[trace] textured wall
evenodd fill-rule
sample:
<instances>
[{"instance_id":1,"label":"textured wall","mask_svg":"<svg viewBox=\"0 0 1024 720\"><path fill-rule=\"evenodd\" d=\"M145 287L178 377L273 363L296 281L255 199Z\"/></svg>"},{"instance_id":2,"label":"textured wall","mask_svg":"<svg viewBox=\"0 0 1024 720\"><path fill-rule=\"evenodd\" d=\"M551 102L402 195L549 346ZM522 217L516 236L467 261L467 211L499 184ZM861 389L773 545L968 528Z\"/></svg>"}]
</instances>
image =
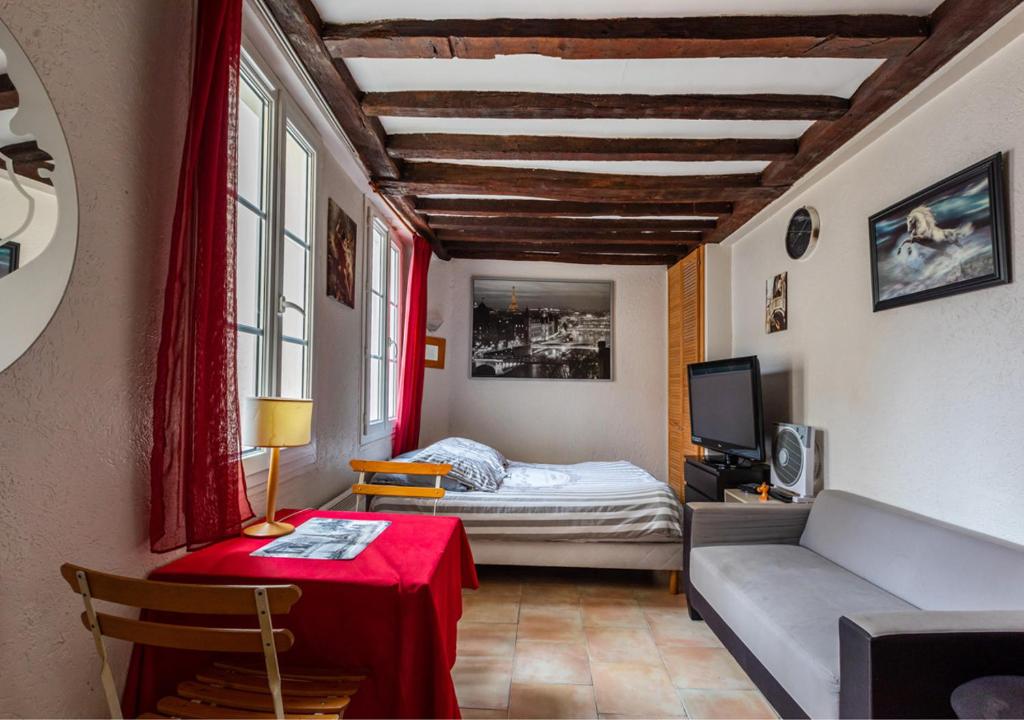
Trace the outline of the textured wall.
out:
<instances>
[{"instance_id":1,"label":"textured wall","mask_svg":"<svg viewBox=\"0 0 1024 720\"><path fill-rule=\"evenodd\" d=\"M0 716L102 716L106 711L98 683L95 649L77 619L82 606L57 573L61 562L71 560L137 575L168 558L148 553L147 528L149 427L153 368L169 234L188 93L191 3L126 0L84 3L47 0L0 2L0 17L21 42L50 93L66 133L77 177L80 206L80 235L76 263L66 295L53 320L36 344L0 377L0 540ZM117 645L116 666L123 667L127 648Z\"/></svg>"},{"instance_id":2,"label":"textured wall","mask_svg":"<svg viewBox=\"0 0 1024 720\"><path fill-rule=\"evenodd\" d=\"M877 211L997 151L1008 151L1012 252L1019 269L1024 252L1024 171L1020 162L1024 101L1020 81L1024 74L1024 38L1017 39L798 196L733 246L733 351L738 355L757 353L778 394L776 415L787 413L794 420L826 429L826 485L851 491L1018 542L1024 542L1024 523L1017 500L1024 475L1024 373L1024 286L1022 282L873 314L872 309L867 218ZM789 261L782 242L789 214L804 203L819 209L823 235L816 253L805 263ZM771 335L763 330L765 280L780 271L789 271L789 330Z\"/></svg>"},{"instance_id":3,"label":"textured wall","mask_svg":"<svg viewBox=\"0 0 1024 720\"><path fill-rule=\"evenodd\" d=\"M497 261L452 260L432 263L429 291L431 309L444 317L444 325L434 334L447 338L447 361L445 370L426 369L422 442L429 442L449 434L466 436L494 446L514 460L554 463L627 459L665 480L667 455L666 420L666 326L666 274L664 266L615 267ZM471 280L473 276L609 280L615 281L614 354L614 382L475 379L469 377Z\"/></svg>"}]
</instances>

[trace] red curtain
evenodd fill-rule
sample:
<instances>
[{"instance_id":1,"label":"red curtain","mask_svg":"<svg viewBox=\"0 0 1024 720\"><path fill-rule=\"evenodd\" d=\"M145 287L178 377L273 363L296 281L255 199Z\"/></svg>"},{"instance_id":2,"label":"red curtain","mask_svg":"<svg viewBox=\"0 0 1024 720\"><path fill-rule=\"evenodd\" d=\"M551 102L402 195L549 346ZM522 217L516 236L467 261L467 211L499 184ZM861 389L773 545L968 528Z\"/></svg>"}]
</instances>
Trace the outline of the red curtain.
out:
<instances>
[{"instance_id":1,"label":"red curtain","mask_svg":"<svg viewBox=\"0 0 1024 720\"><path fill-rule=\"evenodd\" d=\"M235 149L242 14L242 0L204 0L196 4L196 34L191 96L172 232L154 396L150 532L151 550L161 552L184 546L191 549L240 532L242 522L254 516L246 496L240 456L239 417L236 376L235 283Z\"/></svg>"},{"instance_id":2,"label":"red curtain","mask_svg":"<svg viewBox=\"0 0 1024 720\"><path fill-rule=\"evenodd\" d=\"M424 373L428 270L432 252L429 243L418 235L414 235L407 295L406 321L403 339L397 415L392 442L392 455L398 455L416 448L419 440Z\"/></svg>"}]
</instances>

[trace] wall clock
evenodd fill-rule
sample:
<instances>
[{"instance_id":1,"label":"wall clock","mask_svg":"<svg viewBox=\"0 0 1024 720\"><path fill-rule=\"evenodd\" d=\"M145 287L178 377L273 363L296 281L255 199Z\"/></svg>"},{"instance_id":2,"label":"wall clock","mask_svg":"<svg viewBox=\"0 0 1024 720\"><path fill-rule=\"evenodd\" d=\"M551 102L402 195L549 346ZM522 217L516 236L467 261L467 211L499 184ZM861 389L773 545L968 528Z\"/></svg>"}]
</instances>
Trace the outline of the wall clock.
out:
<instances>
[{"instance_id":1,"label":"wall clock","mask_svg":"<svg viewBox=\"0 0 1024 720\"><path fill-rule=\"evenodd\" d=\"M797 260L807 259L815 248L820 232L820 220L817 212L813 207L806 206L799 209L792 215L787 229L785 241L787 252L790 258Z\"/></svg>"}]
</instances>

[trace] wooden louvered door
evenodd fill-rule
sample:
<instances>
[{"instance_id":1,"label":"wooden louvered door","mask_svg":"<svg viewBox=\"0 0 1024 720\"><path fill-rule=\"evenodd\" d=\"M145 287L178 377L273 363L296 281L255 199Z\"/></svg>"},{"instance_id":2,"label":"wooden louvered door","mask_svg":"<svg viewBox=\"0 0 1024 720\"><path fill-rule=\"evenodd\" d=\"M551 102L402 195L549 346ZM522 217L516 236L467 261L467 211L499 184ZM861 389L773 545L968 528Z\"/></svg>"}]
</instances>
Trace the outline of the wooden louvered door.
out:
<instances>
[{"instance_id":1,"label":"wooden louvered door","mask_svg":"<svg viewBox=\"0 0 1024 720\"><path fill-rule=\"evenodd\" d=\"M690 442L691 436L686 365L704 360L704 248L699 248L671 267L668 272L668 458L669 484L679 497L683 497L685 455L698 453L698 448Z\"/></svg>"}]
</instances>

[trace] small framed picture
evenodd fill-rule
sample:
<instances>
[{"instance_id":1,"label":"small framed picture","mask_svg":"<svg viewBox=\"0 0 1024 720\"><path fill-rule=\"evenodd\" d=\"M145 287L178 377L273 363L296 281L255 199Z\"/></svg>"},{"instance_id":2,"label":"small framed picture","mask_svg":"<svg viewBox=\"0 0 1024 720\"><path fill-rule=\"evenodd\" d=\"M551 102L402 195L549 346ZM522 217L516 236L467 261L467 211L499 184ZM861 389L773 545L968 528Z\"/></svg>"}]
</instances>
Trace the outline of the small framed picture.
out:
<instances>
[{"instance_id":1,"label":"small framed picture","mask_svg":"<svg viewBox=\"0 0 1024 720\"><path fill-rule=\"evenodd\" d=\"M444 338L425 336L425 358L424 367L429 368L444 369L445 365L445 359L446 341Z\"/></svg>"},{"instance_id":2,"label":"small framed picture","mask_svg":"<svg viewBox=\"0 0 1024 720\"><path fill-rule=\"evenodd\" d=\"M12 241L0 245L0 278L12 273L19 268L19 261L20 247L19 243Z\"/></svg>"},{"instance_id":3,"label":"small framed picture","mask_svg":"<svg viewBox=\"0 0 1024 720\"><path fill-rule=\"evenodd\" d=\"M963 170L872 216L869 221L873 301L875 312L1010 282L1009 250L1004 185L1004 165L1002 153L997 154Z\"/></svg>"},{"instance_id":4,"label":"small framed picture","mask_svg":"<svg viewBox=\"0 0 1024 720\"><path fill-rule=\"evenodd\" d=\"M788 272L784 272L774 276L770 281L766 282L765 331L769 334L786 330L788 326Z\"/></svg>"}]
</instances>

